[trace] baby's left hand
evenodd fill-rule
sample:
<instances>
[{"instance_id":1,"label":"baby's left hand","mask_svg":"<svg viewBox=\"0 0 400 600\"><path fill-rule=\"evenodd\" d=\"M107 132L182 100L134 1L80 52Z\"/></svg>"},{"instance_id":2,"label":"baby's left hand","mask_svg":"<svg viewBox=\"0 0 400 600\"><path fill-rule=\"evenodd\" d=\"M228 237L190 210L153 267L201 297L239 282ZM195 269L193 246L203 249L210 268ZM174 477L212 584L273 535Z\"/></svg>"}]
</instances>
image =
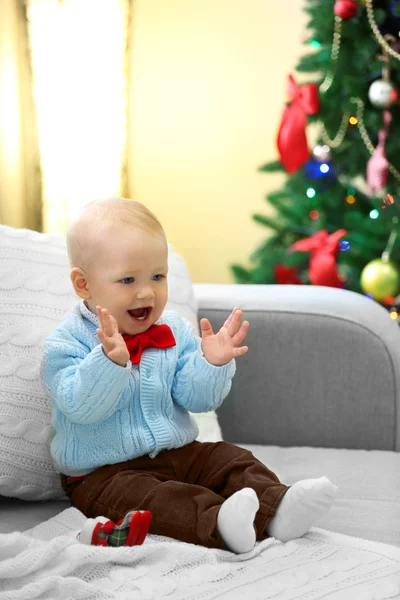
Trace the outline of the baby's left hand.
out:
<instances>
[{"instance_id":1,"label":"baby's left hand","mask_svg":"<svg viewBox=\"0 0 400 600\"><path fill-rule=\"evenodd\" d=\"M245 321L240 325L242 310L235 308L217 334L214 334L212 327L208 319L204 318L200 321L202 340L202 351L207 361L215 366L221 366L228 363L231 359L245 354L248 350L247 346L237 347L244 339L247 333L249 326L249 322Z\"/></svg>"}]
</instances>

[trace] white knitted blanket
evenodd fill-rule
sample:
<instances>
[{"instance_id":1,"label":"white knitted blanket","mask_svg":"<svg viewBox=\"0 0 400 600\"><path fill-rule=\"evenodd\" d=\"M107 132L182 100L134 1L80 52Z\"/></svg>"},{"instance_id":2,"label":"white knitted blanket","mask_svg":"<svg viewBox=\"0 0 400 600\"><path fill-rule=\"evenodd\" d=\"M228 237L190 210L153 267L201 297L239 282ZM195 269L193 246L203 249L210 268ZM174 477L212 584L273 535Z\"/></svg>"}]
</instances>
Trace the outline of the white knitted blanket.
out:
<instances>
[{"instance_id":1,"label":"white knitted blanket","mask_svg":"<svg viewBox=\"0 0 400 600\"><path fill-rule=\"evenodd\" d=\"M121 600L160 599L193 600L224 599L229 600L294 599L375 600L400 599L400 548L333 533L326 530L314 528L302 538L285 544L270 538L256 545L253 551L245 555L235 555L226 551L209 549L150 534L142 546L114 548L85 546L76 541L76 536L86 519L76 508L68 508L55 517L24 533L0 534L0 600L112 599Z\"/></svg>"}]
</instances>

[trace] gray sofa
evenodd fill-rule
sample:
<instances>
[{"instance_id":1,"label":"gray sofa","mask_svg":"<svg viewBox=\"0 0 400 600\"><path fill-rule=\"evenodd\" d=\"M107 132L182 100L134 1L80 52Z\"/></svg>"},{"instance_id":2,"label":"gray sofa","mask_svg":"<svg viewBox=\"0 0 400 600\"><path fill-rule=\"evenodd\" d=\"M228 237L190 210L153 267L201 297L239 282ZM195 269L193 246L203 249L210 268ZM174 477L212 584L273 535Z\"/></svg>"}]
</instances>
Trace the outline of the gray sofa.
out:
<instances>
[{"instance_id":1,"label":"gray sofa","mask_svg":"<svg viewBox=\"0 0 400 600\"><path fill-rule=\"evenodd\" d=\"M355 293L329 288L301 286L270 286L195 284L195 292L199 306L199 317L207 316L216 329L222 324L234 304L240 306L250 322L248 337L249 353L237 360L237 370L230 393L218 412L224 439L247 447L288 485L300 479L327 476L339 487L339 495L333 508L316 526L341 533L400 546L400 328L377 303ZM27 503L21 500L0 498L0 533L27 529L69 507L69 501Z\"/></svg>"}]
</instances>

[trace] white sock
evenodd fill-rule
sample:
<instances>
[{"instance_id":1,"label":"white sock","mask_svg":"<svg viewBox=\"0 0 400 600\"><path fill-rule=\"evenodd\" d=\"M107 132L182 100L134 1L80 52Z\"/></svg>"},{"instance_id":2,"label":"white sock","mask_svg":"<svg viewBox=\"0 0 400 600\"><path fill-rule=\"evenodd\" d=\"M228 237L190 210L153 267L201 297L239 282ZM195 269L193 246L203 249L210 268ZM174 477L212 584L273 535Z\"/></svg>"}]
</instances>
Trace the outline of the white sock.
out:
<instances>
[{"instance_id":1,"label":"white sock","mask_svg":"<svg viewBox=\"0 0 400 600\"><path fill-rule=\"evenodd\" d=\"M252 550L255 544L256 538L256 533L254 527L254 523L255 515L259 508L259 503L258 498L255 492L252 488L243 488L228 498L222 505L218 513L217 524L218 530L228 549L238 554L248 552Z\"/></svg>"},{"instance_id":2,"label":"white sock","mask_svg":"<svg viewBox=\"0 0 400 600\"><path fill-rule=\"evenodd\" d=\"M337 495L338 489L326 476L316 479L308 479L297 482L292 486L289 489L283 497L274 516L269 523L266 530L268 535L283 542L298 538L304 535L323 514L329 511Z\"/></svg>"}]
</instances>

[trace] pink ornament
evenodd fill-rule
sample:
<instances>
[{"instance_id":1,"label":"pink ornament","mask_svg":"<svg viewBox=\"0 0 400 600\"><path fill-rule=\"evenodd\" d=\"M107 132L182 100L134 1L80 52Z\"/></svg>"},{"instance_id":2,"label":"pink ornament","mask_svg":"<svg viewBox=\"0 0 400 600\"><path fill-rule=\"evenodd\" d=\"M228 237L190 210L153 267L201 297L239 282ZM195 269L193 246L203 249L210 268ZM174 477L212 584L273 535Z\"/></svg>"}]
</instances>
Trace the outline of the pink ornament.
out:
<instances>
[{"instance_id":1,"label":"pink ornament","mask_svg":"<svg viewBox=\"0 0 400 600\"><path fill-rule=\"evenodd\" d=\"M384 128L379 131L378 136L378 144L372 156L367 165L367 184L369 189L369 193L372 195L381 193L387 182L388 178L388 160L386 155L385 146L389 131L389 127L392 119L392 117L389 111L384 111Z\"/></svg>"}]
</instances>

